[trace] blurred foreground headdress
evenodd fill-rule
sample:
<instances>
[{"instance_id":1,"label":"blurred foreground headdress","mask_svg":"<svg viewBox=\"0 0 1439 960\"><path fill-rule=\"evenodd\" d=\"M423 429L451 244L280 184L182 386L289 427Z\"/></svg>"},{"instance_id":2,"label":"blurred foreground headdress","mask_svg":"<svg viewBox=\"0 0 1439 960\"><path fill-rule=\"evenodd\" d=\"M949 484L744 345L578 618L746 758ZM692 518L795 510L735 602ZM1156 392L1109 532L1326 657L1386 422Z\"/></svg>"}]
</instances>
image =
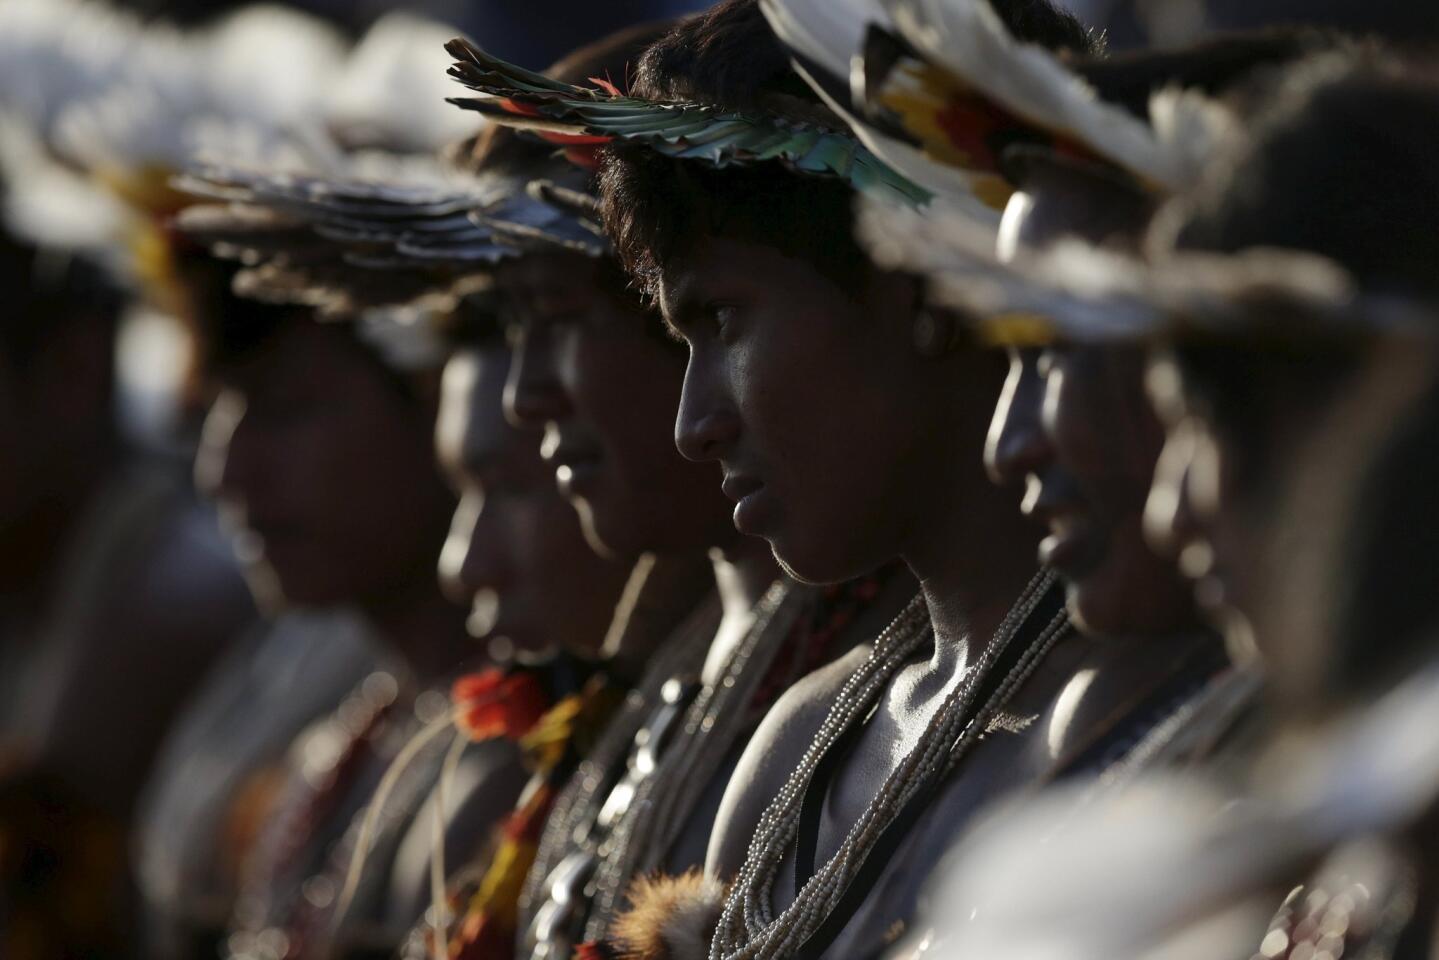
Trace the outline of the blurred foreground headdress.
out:
<instances>
[{"instance_id":1,"label":"blurred foreground headdress","mask_svg":"<svg viewBox=\"0 0 1439 960\"><path fill-rule=\"evenodd\" d=\"M45 156L113 199L101 202L94 191L92 226L108 232L95 240L109 246L128 279L170 312L184 314L186 298L175 268L176 250L168 219L189 201L169 186L168 179L209 143L228 152L269 150L316 113L319 103L310 93L315 79L333 68L344 51L341 39L318 21L277 7L258 7L239 12L209 29L185 33L160 24L150 25L92 0L0 0L0 106L34 134Z\"/></svg>"},{"instance_id":2,"label":"blurred foreground headdress","mask_svg":"<svg viewBox=\"0 0 1439 960\"><path fill-rule=\"evenodd\" d=\"M1358 50L1320 55L1286 70L1245 119L1249 134L1218 155L1204 178L1169 202L1152 223L1142 256L1064 240L1043 251L1020 250L1002 264L983 236L948 223L937 226L914 217L896 227L895 214L869 215L866 224L877 246L905 244L898 258L920 252L927 236L943 230L944 253L929 253L936 297L980 317L1045 317L1060 334L1081 339L1199 337L1299 343L1383 334L1432 336L1436 297L1432 261L1439 197L1439 85L1429 69Z\"/></svg>"},{"instance_id":3,"label":"blurred foreground headdress","mask_svg":"<svg viewBox=\"0 0 1439 960\"><path fill-rule=\"evenodd\" d=\"M417 304L438 308L483 289L488 272L501 262L528 252L569 251L596 258L608 254L589 190L590 172L572 163L547 142L518 140L508 131L483 128L480 134L445 150L431 144L427 152L386 164L372 156L327 173L289 173L273 168L245 169L210 164L182 182L186 189L219 202L187 211L180 221L185 233L244 265L236 285L246 295L316 306L327 313L344 314L367 306ZM660 28L640 27L622 32L569 56L550 71L558 76L619 72ZM474 122L448 104L428 80L430 76L452 89L442 70L449 58L432 33L426 37L427 81L426 105L443 112L447 131L458 121L473 130ZM377 82L364 71L370 59L359 57L352 72L358 85ZM417 109L406 98L394 97L391 113ZM342 83L340 99L355 102L351 88Z\"/></svg>"},{"instance_id":4,"label":"blurred foreground headdress","mask_svg":"<svg viewBox=\"0 0 1439 960\"><path fill-rule=\"evenodd\" d=\"M1024 4L1009 4L1007 22L988 0L846 0L838 5L815 0L762 0L761 6L779 38L792 50L796 67L822 97L849 120L856 134L903 174L930 187L949 206L959 207L981 223L995 223L1013 186L1005 154L1015 146L1036 147L1113 166L1127 172L1148 189L1169 191L1191 180L1212 128L1205 104L1177 93L1154 98L1147 121L1100 97L1071 64L1097 47L1069 33L1036 31L1030 40L1018 40L1015 31L1028 28L1033 11Z\"/></svg>"},{"instance_id":5,"label":"blurred foreground headdress","mask_svg":"<svg viewBox=\"0 0 1439 960\"><path fill-rule=\"evenodd\" d=\"M860 230L878 263L927 277L932 300L973 319L982 338L1005 343L1041 342L1057 335L1084 339L1126 337L1153 330L1158 301L1184 300L1190 313L1204 316L1237 299L1270 302L1277 292L1305 301L1337 302L1346 284L1341 272L1313 257L1259 250L1241 258L1195 257L1165 266L1162 292L1152 279L1141 281L1121 254L1069 240L1044 253L1019 248L1011 235L1001 263L998 214L1038 158L1155 205L1195 188L1222 156L1237 152L1243 139L1233 106L1212 96L1320 50L1342 46L1339 37L1304 30L1273 31L1226 38L1184 51L1143 52L1115 58L1069 56L1017 39L987 0L849 0L840 8L810 0L762 0L763 8L811 85L848 116L858 135L907 176L936 187L936 199L920 211L866 200Z\"/></svg>"}]
</instances>

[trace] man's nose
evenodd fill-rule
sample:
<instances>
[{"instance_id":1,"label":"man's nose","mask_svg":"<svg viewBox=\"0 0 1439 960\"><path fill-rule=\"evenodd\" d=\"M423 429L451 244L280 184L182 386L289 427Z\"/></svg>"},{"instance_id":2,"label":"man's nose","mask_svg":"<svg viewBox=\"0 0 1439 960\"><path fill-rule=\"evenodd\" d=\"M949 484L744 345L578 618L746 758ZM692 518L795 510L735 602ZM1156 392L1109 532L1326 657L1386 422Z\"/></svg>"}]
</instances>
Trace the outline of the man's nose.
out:
<instances>
[{"instance_id":1,"label":"man's nose","mask_svg":"<svg viewBox=\"0 0 1439 960\"><path fill-rule=\"evenodd\" d=\"M1192 429L1183 424L1170 431L1160 454L1144 513L1144 527L1146 538L1154 549L1164 555L1177 558L1190 547L1201 542L1199 529L1194 513L1190 490L1190 475L1194 465L1195 439Z\"/></svg>"},{"instance_id":2,"label":"man's nose","mask_svg":"<svg viewBox=\"0 0 1439 960\"><path fill-rule=\"evenodd\" d=\"M700 373L691 361L685 380L675 426L675 443L683 456L690 460L700 462L716 460L732 447L740 433L740 421L736 412L714 387L709 378Z\"/></svg>"},{"instance_id":3,"label":"man's nose","mask_svg":"<svg viewBox=\"0 0 1439 960\"><path fill-rule=\"evenodd\" d=\"M527 324L522 330L515 348L504 391L504 406L506 418L514 425L523 429L538 429L563 417L568 409L566 397L556 373L555 352L552 334Z\"/></svg>"},{"instance_id":4,"label":"man's nose","mask_svg":"<svg viewBox=\"0 0 1439 960\"><path fill-rule=\"evenodd\" d=\"M1042 423L1044 383L1033 357L1016 357L1012 362L991 423L984 454L986 468L993 482L1000 486L1010 486L1023 482L1026 477L1040 473L1050 454L1050 445Z\"/></svg>"},{"instance_id":5,"label":"man's nose","mask_svg":"<svg viewBox=\"0 0 1439 960\"><path fill-rule=\"evenodd\" d=\"M456 604L468 606L480 591L497 588L503 578L503 565L499 560L502 539L487 521L483 495L471 492L462 497L454 515L446 541L442 549L438 567L440 583L447 597Z\"/></svg>"},{"instance_id":6,"label":"man's nose","mask_svg":"<svg viewBox=\"0 0 1439 960\"><path fill-rule=\"evenodd\" d=\"M476 529L479 513L479 505L474 495L467 494L462 496L453 516L438 562L438 576L441 587L447 598L458 605L468 605L472 591L465 584L464 569Z\"/></svg>"}]
</instances>

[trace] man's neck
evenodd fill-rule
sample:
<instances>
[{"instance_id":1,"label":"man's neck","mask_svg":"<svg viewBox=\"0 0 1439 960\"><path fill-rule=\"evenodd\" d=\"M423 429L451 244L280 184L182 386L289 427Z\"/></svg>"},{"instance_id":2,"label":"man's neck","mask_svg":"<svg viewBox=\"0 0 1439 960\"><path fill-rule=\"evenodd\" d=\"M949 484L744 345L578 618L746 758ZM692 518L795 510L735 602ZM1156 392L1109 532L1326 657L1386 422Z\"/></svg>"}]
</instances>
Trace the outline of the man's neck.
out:
<instances>
[{"instance_id":1,"label":"man's neck","mask_svg":"<svg viewBox=\"0 0 1439 960\"><path fill-rule=\"evenodd\" d=\"M629 581L616 608L615 615L604 644L606 668L611 675L624 682L634 683L643 675L653 653L674 636L676 631L716 589L715 571L702 551L687 554L645 555L637 559Z\"/></svg>"},{"instance_id":2,"label":"man's neck","mask_svg":"<svg viewBox=\"0 0 1439 960\"><path fill-rule=\"evenodd\" d=\"M747 616L769 589L780 574L779 568L766 541L752 538L745 538L728 547L711 549L710 554L724 617Z\"/></svg>"},{"instance_id":3,"label":"man's neck","mask_svg":"<svg viewBox=\"0 0 1439 960\"><path fill-rule=\"evenodd\" d=\"M1037 530L1021 515L1016 492L996 488L980 479L953 490L936 517L917 532L904 558L920 582L934 626L936 646L968 646L970 638L977 638L980 645L987 644L1036 570Z\"/></svg>"},{"instance_id":4,"label":"man's neck","mask_svg":"<svg viewBox=\"0 0 1439 960\"><path fill-rule=\"evenodd\" d=\"M702 671L705 683L717 682L737 645L741 643L753 625L755 608L781 573L765 541L746 538L725 549L715 548L710 553L722 610L721 620Z\"/></svg>"}]
</instances>

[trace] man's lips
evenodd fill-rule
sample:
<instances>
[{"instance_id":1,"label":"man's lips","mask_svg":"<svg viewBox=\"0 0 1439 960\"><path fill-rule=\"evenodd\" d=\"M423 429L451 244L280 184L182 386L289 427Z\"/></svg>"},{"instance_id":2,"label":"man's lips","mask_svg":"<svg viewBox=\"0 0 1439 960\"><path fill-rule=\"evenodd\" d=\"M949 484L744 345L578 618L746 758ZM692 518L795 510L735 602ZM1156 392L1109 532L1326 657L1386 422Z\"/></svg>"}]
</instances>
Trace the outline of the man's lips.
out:
<instances>
[{"instance_id":1,"label":"man's lips","mask_svg":"<svg viewBox=\"0 0 1439 960\"><path fill-rule=\"evenodd\" d=\"M763 483L755 478L736 474L726 474L722 484L723 493L730 499L736 502L742 501L746 497L763 487Z\"/></svg>"},{"instance_id":2,"label":"man's lips","mask_svg":"<svg viewBox=\"0 0 1439 960\"><path fill-rule=\"evenodd\" d=\"M767 531L772 531L777 518L777 502L763 482L752 477L736 474L727 474L722 485L723 493L737 504L733 514L733 524L740 533L753 536L764 536Z\"/></svg>"},{"instance_id":3,"label":"man's lips","mask_svg":"<svg viewBox=\"0 0 1439 960\"><path fill-rule=\"evenodd\" d=\"M1037 518L1045 522L1050 532L1039 544L1039 559L1041 563L1054 569L1072 580L1081 577L1097 565L1101 557L1094 525L1086 514L1071 505L1056 505L1037 512Z\"/></svg>"}]
</instances>

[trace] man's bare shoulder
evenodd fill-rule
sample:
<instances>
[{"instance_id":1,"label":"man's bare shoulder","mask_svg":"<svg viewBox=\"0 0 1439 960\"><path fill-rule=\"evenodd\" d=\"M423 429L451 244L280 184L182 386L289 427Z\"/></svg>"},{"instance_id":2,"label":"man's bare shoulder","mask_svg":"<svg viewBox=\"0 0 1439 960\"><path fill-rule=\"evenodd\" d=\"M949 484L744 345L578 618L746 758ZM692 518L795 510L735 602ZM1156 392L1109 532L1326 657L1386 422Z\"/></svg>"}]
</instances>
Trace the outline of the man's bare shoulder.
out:
<instances>
[{"instance_id":1,"label":"man's bare shoulder","mask_svg":"<svg viewBox=\"0 0 1439 960\"><path fill-rule=\"evenodd\" d=\"M777 700L760 724L744 752L726 789L710 841L706 867L709 874L727 881L737 874L761 816L816 736L844 684L870 653L869 643L856 646L840 658L800 679Z\"/></svg>"}]
</instances>

